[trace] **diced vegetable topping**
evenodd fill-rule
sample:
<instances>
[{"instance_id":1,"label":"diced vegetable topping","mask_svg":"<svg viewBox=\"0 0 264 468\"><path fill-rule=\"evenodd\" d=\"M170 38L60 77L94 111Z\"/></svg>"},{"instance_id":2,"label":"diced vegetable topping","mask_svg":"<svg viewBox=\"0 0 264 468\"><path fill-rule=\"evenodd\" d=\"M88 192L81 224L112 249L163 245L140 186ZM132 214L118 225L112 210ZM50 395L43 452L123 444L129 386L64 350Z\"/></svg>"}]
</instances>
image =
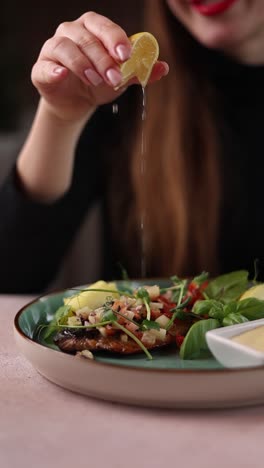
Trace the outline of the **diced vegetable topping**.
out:
<instances>
[{"instance_id":1,"label":"diced vegetable topping","mask_svg":"<svg viewBox=\"0 0 264 468\"><path fill-rule=\"evenodd\" d=\"M73 295L64 299L64 305L58 309L51 323L44 327L44 338L48 343L57 331L70 330L74 333L79 331L93 333L93 343L102 340L109 344L113 340L122 344L121 350L133 344L133 352L143 351L149 359L152 359L149 349L172 343L180 350L180 358L185 359L193 359L204 356L208 351L205 337L206 331L219 327L230 325L260 318L264 318L264 301L254 297L238 300L249 287L248 273L244 270L223 275L211 280L206 272L189 280L179 278L175 276L170 278L170 286L162 288L155 284L141 287L134 291L129 287L128 292L120 291L115 283L107 283L103 281L99 281L84 289L78 291ZM89 349L81 351L85 354L91 358Z\"/></svg>"}]
</instances>

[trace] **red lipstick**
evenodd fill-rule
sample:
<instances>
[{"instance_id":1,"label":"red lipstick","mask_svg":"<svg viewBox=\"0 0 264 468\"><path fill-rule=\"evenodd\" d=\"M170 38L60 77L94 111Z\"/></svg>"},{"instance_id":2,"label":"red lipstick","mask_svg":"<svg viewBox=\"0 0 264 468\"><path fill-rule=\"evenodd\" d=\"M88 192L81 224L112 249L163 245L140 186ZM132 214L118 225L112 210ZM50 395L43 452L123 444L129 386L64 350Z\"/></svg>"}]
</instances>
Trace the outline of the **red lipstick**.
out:
<instances>
[{"instance_id":1,"label":"red lipstick","mask_svg":"<svg viewBox=\"0 0 264 468\"><path fill-rule=\"evenodd\" d=\"M202 15L207 16L213 16L221 14L227 11L237 0L220 0L214 3L209 3L206 4L204 0L191 0L191 6Z\"/></svg>"}]
</instances>

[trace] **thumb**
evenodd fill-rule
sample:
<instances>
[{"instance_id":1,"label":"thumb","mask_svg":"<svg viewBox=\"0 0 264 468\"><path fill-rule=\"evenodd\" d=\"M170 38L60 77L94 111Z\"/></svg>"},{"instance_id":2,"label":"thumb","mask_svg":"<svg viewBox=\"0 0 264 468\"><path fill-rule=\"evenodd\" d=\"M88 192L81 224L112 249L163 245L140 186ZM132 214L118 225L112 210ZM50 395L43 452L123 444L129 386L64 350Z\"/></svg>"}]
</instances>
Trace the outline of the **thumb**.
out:
<instances>
[{"instance_id":1,"label":"thumb","mask_svg":"<svg viewBox=\"0 0 264 468\"><path fill-rule=\"evenodd\" d=\"M169 72L169 65L165 62L159 61L154 65L150 78L149 83L152 83L159 80L163 77L167 75Z\"/></svg>"},{"instance_id":2,"label":"thumb","mask_svg":"<svg viewBox=\"0 0 264 468\"><path fill-rule=\"evenodd\" d=\"M37 88L40 87L49 85L58 84L63 81L68 75L68 69L54 62L50 61L46 61L42 60L44 61L39 61L34 65L32 70L31 77L33 83Z\"/></svg>"}]
</instances>

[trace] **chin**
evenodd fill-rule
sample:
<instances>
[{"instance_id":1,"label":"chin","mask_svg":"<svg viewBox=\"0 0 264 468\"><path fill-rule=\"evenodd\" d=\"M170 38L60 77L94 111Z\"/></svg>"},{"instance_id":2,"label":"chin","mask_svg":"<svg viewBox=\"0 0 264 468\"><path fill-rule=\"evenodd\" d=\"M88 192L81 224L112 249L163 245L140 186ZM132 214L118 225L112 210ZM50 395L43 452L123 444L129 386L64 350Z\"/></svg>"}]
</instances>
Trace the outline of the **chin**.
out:
<instances>
[{"instance_id":1,"label":"chin","mask_svg":"<svg viewBox=\"0 0 264 468\"><path fill-rule=\"evenodd\" d=\"M208 28L196 33L194 31L194 35L199 42L208 48L212 49L223 50L229 50L233 48L238 40L234 31L226 28L214 28L208 29Z\"/></svg>"}]
</instances>

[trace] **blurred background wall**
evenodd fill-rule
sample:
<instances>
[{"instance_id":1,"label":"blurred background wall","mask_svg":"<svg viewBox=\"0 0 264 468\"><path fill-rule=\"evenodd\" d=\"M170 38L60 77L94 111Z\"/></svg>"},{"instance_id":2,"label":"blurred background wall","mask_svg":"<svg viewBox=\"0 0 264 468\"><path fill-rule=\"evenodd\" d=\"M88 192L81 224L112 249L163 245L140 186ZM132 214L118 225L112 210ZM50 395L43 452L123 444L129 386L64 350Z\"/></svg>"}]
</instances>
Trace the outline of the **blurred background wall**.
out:
<instances>
[{"instance_id":1,"label":"blurred background wall","mask_svg":"<svg viewBox=\"0 0 264 468\"><path fill-rule=\"evenodd\" d=\"M0 23L1 52L0 69L0 184L2 183L15 160L30 127L38 101L38 94L30 80L31 69L45 40L53 35L57 26L64 21L71 21L77 18L86 11L92 10L109 17L123 27L129 35L141 29L141 13L143 0L79 0L59 2L48 0L44 2L37 2L32 0L24 1L17 0L12 2L5 1L1 8ZM100 213L96 205L82 227L71 250L68 255L55 282L51 287L66 287L98 279L100 272L100 246L97 241L100 228Z\"/></svg>"}]
</instances>

